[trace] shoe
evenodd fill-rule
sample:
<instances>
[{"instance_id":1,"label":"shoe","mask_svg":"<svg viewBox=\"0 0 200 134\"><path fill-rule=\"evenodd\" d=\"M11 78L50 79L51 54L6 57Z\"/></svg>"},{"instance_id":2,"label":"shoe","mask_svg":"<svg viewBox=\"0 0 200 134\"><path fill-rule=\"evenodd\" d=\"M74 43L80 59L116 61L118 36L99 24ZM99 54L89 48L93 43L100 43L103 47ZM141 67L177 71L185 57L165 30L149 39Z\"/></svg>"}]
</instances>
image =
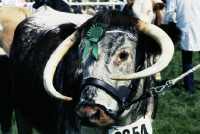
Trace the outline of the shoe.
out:
<instances>
[{"instance_id":1,"label":"shoe","mask_svg":"<svg viewBox=\"0 0 200 134\"><path fill-rule=\"evenodd\" d=\"M187 93L194 94L195 92L194 88L193 90L186 90Z\"/></svg>"}]
</instances>

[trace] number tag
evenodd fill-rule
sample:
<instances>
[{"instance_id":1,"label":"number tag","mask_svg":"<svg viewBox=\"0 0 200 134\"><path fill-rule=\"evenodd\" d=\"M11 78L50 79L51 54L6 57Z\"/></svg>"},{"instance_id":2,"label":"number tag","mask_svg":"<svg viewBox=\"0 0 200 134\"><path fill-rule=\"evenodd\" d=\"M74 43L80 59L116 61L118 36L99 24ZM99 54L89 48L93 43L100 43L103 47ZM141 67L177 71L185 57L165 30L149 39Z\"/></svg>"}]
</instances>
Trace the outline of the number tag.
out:
<instances>
[{"instance_id":1,"label":"number tag","mask_svg":"<svg viewBox=\"0 0 200 134\"><path fill-rule=\"evenodd\" d=\"M152 134L152 128L151 123L149 117L146 116L139 119L139 120L129 125L125 126L112 126L112 129L109 129L108 132L110 134Z\"/></svg>"}]
</instances>

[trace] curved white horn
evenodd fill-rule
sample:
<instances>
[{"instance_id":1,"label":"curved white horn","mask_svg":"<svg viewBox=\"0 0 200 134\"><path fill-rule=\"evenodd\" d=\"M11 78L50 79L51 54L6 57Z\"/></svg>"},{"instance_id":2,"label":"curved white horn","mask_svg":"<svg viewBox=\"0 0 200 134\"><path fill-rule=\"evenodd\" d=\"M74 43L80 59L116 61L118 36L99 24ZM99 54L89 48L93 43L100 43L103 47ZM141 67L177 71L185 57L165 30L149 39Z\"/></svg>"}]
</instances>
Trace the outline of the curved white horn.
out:
<instances>
[{"instance_id":1,"label":"curved white horn","mask_svg":"<svg viewBox=\"0 0 200 134\"><path fill-rule=\"evenodd\" d=\"M80 38L77 32L74 32L74 33L64 40L57 48L50 57L50 58L47 63L44 70L43 77L43 82L45 89L49 95L58 99L70 101L73 99L70 97L65 96L56 91L53 85L53 78L56 68L58 64L61 60L63 57L67 52L73 45Z\"/></svg>"},{"instance_id":2,"label":"curved white horn","mask_svg":"<svg viewBox=\"0 0 200 134\"><path fill-rule=\"evenodd\" d=\"M155 64L150 67L145 69L142 71L135 73L134 73L127 75L121 76L111 77L111 79L118 80L126 80L137 79L147 77L152 75L156 73L161 71L162 70L168 65L172 58L174 53L174 46L172 41L168 35L161 29L158 27L154 25L150 24L140 21L138 23L138 30L153 38L153 39L157 41L157 42L160 46L161 50L161 54L159 59Z\"/></svg>"}]
</instances>

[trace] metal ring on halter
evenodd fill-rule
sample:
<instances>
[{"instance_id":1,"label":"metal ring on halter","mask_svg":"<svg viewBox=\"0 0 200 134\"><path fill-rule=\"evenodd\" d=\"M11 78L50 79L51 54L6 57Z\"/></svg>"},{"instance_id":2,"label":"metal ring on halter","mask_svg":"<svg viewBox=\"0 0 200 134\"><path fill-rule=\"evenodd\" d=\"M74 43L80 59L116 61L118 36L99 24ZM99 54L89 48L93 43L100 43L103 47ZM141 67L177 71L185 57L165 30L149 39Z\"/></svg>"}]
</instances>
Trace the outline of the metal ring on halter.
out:
<instances>
[{"instance_id":1,"label":"metal ring on halter","mask_svg":"<svg viewBox=\"0 0 200 134\"><path fill-rule=\"evenodd\" d=\"M166 86L168 87L172 87L173 85L172 80L170 80L166 82Z\"/></svg>"}]
</instances>

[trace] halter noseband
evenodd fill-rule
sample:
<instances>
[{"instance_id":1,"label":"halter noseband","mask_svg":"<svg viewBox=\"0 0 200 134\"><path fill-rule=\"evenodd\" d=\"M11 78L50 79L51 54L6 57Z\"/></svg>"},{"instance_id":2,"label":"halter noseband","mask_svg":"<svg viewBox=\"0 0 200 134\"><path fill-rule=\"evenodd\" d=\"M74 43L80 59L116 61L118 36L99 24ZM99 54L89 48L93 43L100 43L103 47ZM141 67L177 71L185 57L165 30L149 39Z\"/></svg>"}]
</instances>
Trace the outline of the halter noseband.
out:
<instances>
[{"instance_id":1,"label":"halter noseband","mask_svg":"<svg viewBox=\"0 0 200 134\"><path fill-rule=\"evenodd\" d=\"M122 89L123 90L118 90L114 88L114 87L103 81L96 78L88 78L84 80L83 81L81 88L81 92L83 90L85 86L90 85L92 85L98 88L100 88L105 91L112 95L118 102L123 103L122 107L118 110L116 117L117 117L121 114L133 104L140 101L148 98L149 97L155 96L156 94L155 90L150 90L142 94L139 98L135 99L134 98L134 87L139 85L138 84L139 80L137 80L136 84L134 80L133 79L129 87L124 87L126 86L121 87ZM123 94L125 95L122 95Z\"/></svg>"}]
</instances>

